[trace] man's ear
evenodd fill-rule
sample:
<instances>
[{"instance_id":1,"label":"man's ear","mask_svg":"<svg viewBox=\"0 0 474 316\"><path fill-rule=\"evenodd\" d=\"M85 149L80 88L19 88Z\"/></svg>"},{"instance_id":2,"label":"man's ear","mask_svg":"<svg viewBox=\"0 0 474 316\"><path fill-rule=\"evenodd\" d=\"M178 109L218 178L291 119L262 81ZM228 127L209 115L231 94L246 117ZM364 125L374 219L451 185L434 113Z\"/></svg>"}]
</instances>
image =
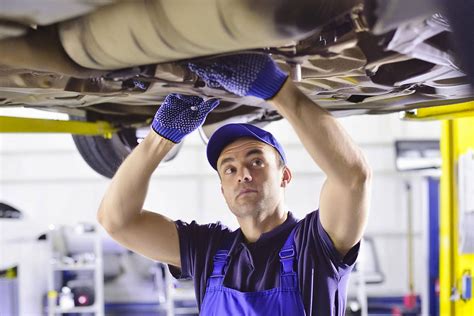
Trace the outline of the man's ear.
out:
<instances>
[{"instance_id":1,"label":"man's ear","mask_svg":"<svg viewBox=\"0 0 474 316\"><path fill-rule=\"evenodd\" d=\"M283 175L281 185L281 187L286 187L291 181L292 177L291 170L286 166L284 166L283 169Z\"/></svg>"}]
</instances>

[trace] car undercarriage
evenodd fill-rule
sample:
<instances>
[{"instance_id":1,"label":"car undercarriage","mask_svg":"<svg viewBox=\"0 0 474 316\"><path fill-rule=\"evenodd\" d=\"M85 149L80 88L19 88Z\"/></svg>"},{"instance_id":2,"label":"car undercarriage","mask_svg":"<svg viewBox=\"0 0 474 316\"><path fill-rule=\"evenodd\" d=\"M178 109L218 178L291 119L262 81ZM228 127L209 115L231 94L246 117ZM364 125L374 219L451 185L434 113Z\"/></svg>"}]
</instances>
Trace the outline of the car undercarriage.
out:
<instances>
[{"instance_id":1,"label":"car undercarriage","mask_svg":"<svg viewBox=\"0 0 474 316\"><path fill-rule=\"evenodd\" d=\"M100 174L111 177L120 163L137 143L139 129L146 128L165 96L171 92L220 98L221 104L208 117L201 130L204 138L208 138L216 128L228 122L246 122L262 126L281 117L269 104L252 97L241 98L223 90L209 87L186 67L188 62L244 52L270 55L307 96L336 116L368 114L383 114L470 101L474 99L470 83L453 51L451 26L445 16L429 1L421 1L409 9L402 1L349 1L269 0L249 1L204 0L196 1L159 0L129 1L125 0L69 1L14 1L4 0L0 20L0 107L23 107L65 113L75 120L109 122L121 130L110 140L98 136L73 136L79 150L87 162Z\"/></svg>"}]
</instances>

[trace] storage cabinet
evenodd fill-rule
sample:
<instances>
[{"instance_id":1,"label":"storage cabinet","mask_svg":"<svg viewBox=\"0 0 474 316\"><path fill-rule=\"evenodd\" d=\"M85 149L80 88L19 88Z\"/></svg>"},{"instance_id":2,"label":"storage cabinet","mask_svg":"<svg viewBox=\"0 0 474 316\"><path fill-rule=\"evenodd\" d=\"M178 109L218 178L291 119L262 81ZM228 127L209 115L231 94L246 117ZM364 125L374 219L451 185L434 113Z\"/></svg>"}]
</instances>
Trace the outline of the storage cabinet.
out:
<instances>
[{"instance_id":1,"label":"storage cabinet","mask_svg":"<svg viewBox=\"0 0 474 316\"><path fill-rule=\"evenodd\" d=\"M104 316L103 273L103 265L101 239L94 225L84 224L73 226L51 226L48 232L48 240L51 257L47 268L48 278L48 302L47 312L48 316L58 315L70 313L91 314Z\"/></svg>"}]
</instances>

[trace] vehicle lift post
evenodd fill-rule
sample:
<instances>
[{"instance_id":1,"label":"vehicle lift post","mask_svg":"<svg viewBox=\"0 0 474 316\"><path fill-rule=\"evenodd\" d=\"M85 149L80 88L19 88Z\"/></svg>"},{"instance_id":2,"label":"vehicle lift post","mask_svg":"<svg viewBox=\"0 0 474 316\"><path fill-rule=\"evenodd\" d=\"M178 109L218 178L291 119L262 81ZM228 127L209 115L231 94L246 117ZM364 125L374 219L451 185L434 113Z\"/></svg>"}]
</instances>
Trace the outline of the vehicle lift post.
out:
<instances>
[{"instance_id":1,"label":"vehicle lift post","mask_svg":"<svg viewBox=\"0 0 474 316\"><path fill-rule=\"evenodd\" d=\"M461 213L466 211L460 209L461 189L459 179L466 176L470 178L474 187L474 174L465 175L458 172L460 158L474 149L474 101L454 105L419 109L414 112L405 113L402 119L411 120L443 120L442 125L441 145L442 160L440 215L440 255L439 259L440 275L440 315L455 316L474 315L474 300L472 296L472 275L474 271L474 250L466 251L461 251L460 238L462 224L468 224L473 226L466 229L474 232L474 225L461 222L462 218ZM471 246L474 241L470 240Z\"/></svg>"}]
</instances>

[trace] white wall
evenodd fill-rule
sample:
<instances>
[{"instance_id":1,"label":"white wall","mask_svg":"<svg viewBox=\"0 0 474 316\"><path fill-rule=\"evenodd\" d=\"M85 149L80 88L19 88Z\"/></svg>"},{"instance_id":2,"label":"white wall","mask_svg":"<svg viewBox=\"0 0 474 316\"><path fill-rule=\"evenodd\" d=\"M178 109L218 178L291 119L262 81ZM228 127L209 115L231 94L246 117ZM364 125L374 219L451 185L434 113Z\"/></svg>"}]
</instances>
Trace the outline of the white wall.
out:
<instances>
[{"instance_id":1,"label":"white wall","mask_svg":"<svg viewBox=\"0 0 474 316\"><path fill-rule=\"evenodd\" d=\"M49 224L65 224L83 221L93 222L98 205L109 181L93 172L79 156L69 135L0 134L0 200L9 203L23 211L26 215L24 220L18 223L0 220L0 262L14 261L18 258L29 258L22 249L29 249L31 240L39 234L47 230ZM379 295L402 294L407 291L406 265L406 208L403 177L395 171L393 140L398 139L438 139L440 134L439 122L419 123L399 121L397 115L382 116L365 116L345 118L339 120L365 152L374 172L374 182L371 213L367 234L375 238L383 270L387 278L383 284L368 287L369 294ZM205 149L196 133L186 140L181 152L175 160L157 171L153 176L145 206L149 210L160 212L173 219L196 220L201 223L219 220L235 228L236 223L221 196L218 179L206 161ZM294 177L287 193L287 206L300 218L318 206L319 191L324 177L301 146L292 130L284 120L267 126L285 146ZM424 228L421 217L422 199L422 181L415 176L415 198L414 205L417 254L421 252L420 239ZM426 260L416 256L417 290L421 288L421 272L425 270ZM34 266L34 256L31 256L30 266ZM33 289L42 288L37 282ZM34 300L39 303L39 293Z\"/></svg>"}]
</instances>

